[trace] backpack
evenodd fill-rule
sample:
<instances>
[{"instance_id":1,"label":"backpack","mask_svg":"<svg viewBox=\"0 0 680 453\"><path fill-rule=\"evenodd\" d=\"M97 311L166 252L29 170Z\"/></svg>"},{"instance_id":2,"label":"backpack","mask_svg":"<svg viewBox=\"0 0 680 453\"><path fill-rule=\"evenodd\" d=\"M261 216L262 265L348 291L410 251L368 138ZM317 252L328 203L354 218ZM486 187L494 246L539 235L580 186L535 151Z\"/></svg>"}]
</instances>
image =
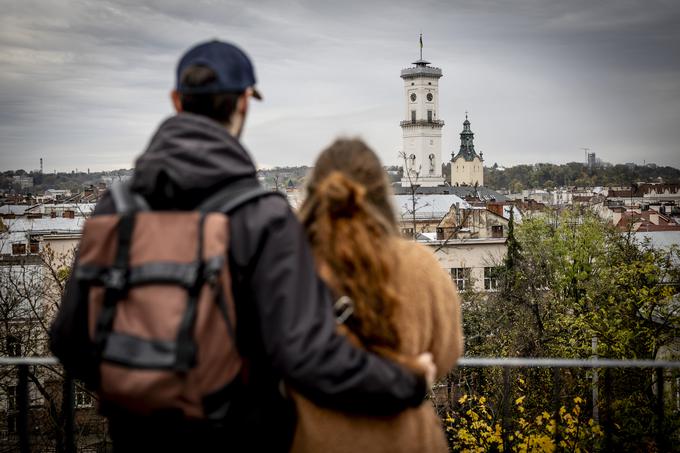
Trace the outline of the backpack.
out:
<instances>
[{"instance_id":1,"label":"backpack","mask_svg":"<svg viewBox=\"0 0 680 453\"><path fill-rule=\"evenodd\" d=\"M217 420L223 419L228 411L230 399L239 383L242 361L236 346L236 314L228 262L229 232L228 212L254 199L275 193L262 188L255 180L246 180L229 186L212 196L192 211L151 211L142 197L132 193L127 185L119 183L112 186L111 193L116 209L116 214L95 216L85 222L74 276L85 289L88 307L88 331L98 369L97 389L102 407L109 405L143 415L168 413L182 414L185 418Z\"/></svg>"}]
</instances>

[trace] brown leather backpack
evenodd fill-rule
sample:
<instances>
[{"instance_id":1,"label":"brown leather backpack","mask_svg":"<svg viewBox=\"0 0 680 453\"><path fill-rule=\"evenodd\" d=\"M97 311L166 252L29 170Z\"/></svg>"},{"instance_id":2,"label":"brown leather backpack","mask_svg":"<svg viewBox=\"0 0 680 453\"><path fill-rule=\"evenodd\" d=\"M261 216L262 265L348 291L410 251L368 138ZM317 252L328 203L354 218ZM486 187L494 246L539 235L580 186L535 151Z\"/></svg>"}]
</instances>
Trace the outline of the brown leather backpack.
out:
<instances>
[{"instance_id":1,"label":"brown leather backpack","mask_svg":"<svg viewBox=\"0 0 680 453\"><path fill-rule=\"evenodd\" d=\"M113 185L111 192L117 213L89 218L84 227L75 276L87 290L89 335L99 362L99 380L98 391L102 405L110 404L141 414L180 412L187 418L219 420L227 414L230 397L243 365L236 346L236 314L228 263L229 227L228 212L258 197L273 194L252 180L228 187L207 200L194 211L151 211L143 200L123 184Z\"/></svg>"}]
</instances>

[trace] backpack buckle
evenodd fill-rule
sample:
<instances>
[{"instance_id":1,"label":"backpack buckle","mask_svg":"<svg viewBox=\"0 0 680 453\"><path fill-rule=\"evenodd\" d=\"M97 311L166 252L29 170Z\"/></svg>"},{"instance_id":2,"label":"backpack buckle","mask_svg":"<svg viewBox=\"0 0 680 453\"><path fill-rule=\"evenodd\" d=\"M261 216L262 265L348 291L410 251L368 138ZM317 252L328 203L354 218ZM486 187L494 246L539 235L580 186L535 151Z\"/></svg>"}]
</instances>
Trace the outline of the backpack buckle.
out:
<instances>
[{"instance_id":1,"label":"backpack buckle","mask_svg":"<svg viewBox=\"0 0 680 453\"><path fill-rule=\"evenodd\" d=\"M344 324L354 312L354 303L352 299L347 296L341 296L334 304L334 309L336 316L336 323L339 325Z\"/></svg>"},{"instance_id":2,"label":"backpack buckle","mask_svg":"<svg viewBox=\"0 0 680 453\"><path fill-rule=\"evenodd\" d=\"M111 268L103 280L104 286L111 289L117 290L121 290L125 288L126 284L126 270L118 268Z\"/></svg>"}]
</instances>

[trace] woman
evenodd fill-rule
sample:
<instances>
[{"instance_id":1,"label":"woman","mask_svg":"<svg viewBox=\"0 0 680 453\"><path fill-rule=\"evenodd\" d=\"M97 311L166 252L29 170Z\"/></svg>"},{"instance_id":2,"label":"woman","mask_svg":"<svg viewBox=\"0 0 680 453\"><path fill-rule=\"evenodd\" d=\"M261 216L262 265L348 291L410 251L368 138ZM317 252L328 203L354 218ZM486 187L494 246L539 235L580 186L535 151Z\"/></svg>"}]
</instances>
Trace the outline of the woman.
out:
<instances>
[{"instance_id":1,"label":"woman","mask_svg":"<svg viewBox=\"0 0 680 453\"><path fill-rule=\"evenodd\" d=\"M319 156L308 184L306 199L301 208L301 218L311 242L320 274L338 298L346 296L352 300L354 311L340 328L360 346L404 363L423 352L432 352L440 378L449 372L462 352L461 316L458 295L450 278L440 267L430 250L423 246L399 237L396 220L391 204L391 193L385 173L377 156L362 141L341 139L335 142ZM447 452L444 434L431 402L425 400L421 406L390 417L367 417L333 411L319 407L294 392L299 417L292 452Z\"/></svg>"}]
</instances>

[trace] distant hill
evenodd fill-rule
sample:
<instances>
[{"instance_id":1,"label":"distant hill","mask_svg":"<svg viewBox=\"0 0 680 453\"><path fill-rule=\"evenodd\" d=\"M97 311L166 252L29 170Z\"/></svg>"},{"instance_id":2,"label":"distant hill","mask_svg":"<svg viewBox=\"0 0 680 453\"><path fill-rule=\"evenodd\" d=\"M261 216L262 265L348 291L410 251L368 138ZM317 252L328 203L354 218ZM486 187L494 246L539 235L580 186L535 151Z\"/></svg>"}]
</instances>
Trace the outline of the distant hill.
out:
<instances>
[{"instance_id":1,"label":"distant hill","mask_svg":"<svg viewBox=\"0 0 680 453\"><path fill-rule=\"evenodd\" d=\"M603 164L590 168L581 163L574 162L560 165L543 163L502 168L496 165L484 168L484 185L495 190L509 190L515 193L524 189L543 188L551 188L557 186L620 186L627 187L636 182L653 182L680 183L680 169L666 166L646 165ZM21 170L0 172L0 191L39 194L48 189L68 189L74 192L78 192L87 185L110 181L117 178L131 175L133 170L127 169L99 172L72 172L50 173L28 172ZM258 175L265 185L272 188L301 187L311 167L305 166L294 166L258 170ZM33 187L19 188L14 176L28 177L33 179ZM401 166L385 167L393 182L401 178ZM442 169L447 181L450 174L449 162Z\"/></svg>"},{"instance_id":2,"label":"distant hill","mask_svg":"<svg viewBox=\"0 0 680 453\"><path fill-rule=\"evenodd\" d=\"M550 188L558 186L618 186L629 187L632 183L643 182L653 182L680 183L680 169L666 166L658 166L651 164L643 166L618 164L614 165L604 164L590 168L581 163L574 162L560 165L543 163L502 168L496 165L484 168L484 185L495 190L509 190L513 192L518 192L524 189L543 188Z\"/></svg>"},{"instance_id":3,"label":"distant hill","mask_svg":"<svg viewBox=\"0 0 680 453\"><path fill-rule=\"evenodd\" d=\"M41 194L48 189L68 189L75 193L80 191L84 187L102 182L109 182L120 177L125 177L132 174L132 170L126 169L98 172L57 172L53 173L27 172L23 170L7 171L0 173L0 190L2 191L26 194ZM33 187L20 187L15 180L15 176L26 177L32 179Z\"/></svg>"}]
</instances>

